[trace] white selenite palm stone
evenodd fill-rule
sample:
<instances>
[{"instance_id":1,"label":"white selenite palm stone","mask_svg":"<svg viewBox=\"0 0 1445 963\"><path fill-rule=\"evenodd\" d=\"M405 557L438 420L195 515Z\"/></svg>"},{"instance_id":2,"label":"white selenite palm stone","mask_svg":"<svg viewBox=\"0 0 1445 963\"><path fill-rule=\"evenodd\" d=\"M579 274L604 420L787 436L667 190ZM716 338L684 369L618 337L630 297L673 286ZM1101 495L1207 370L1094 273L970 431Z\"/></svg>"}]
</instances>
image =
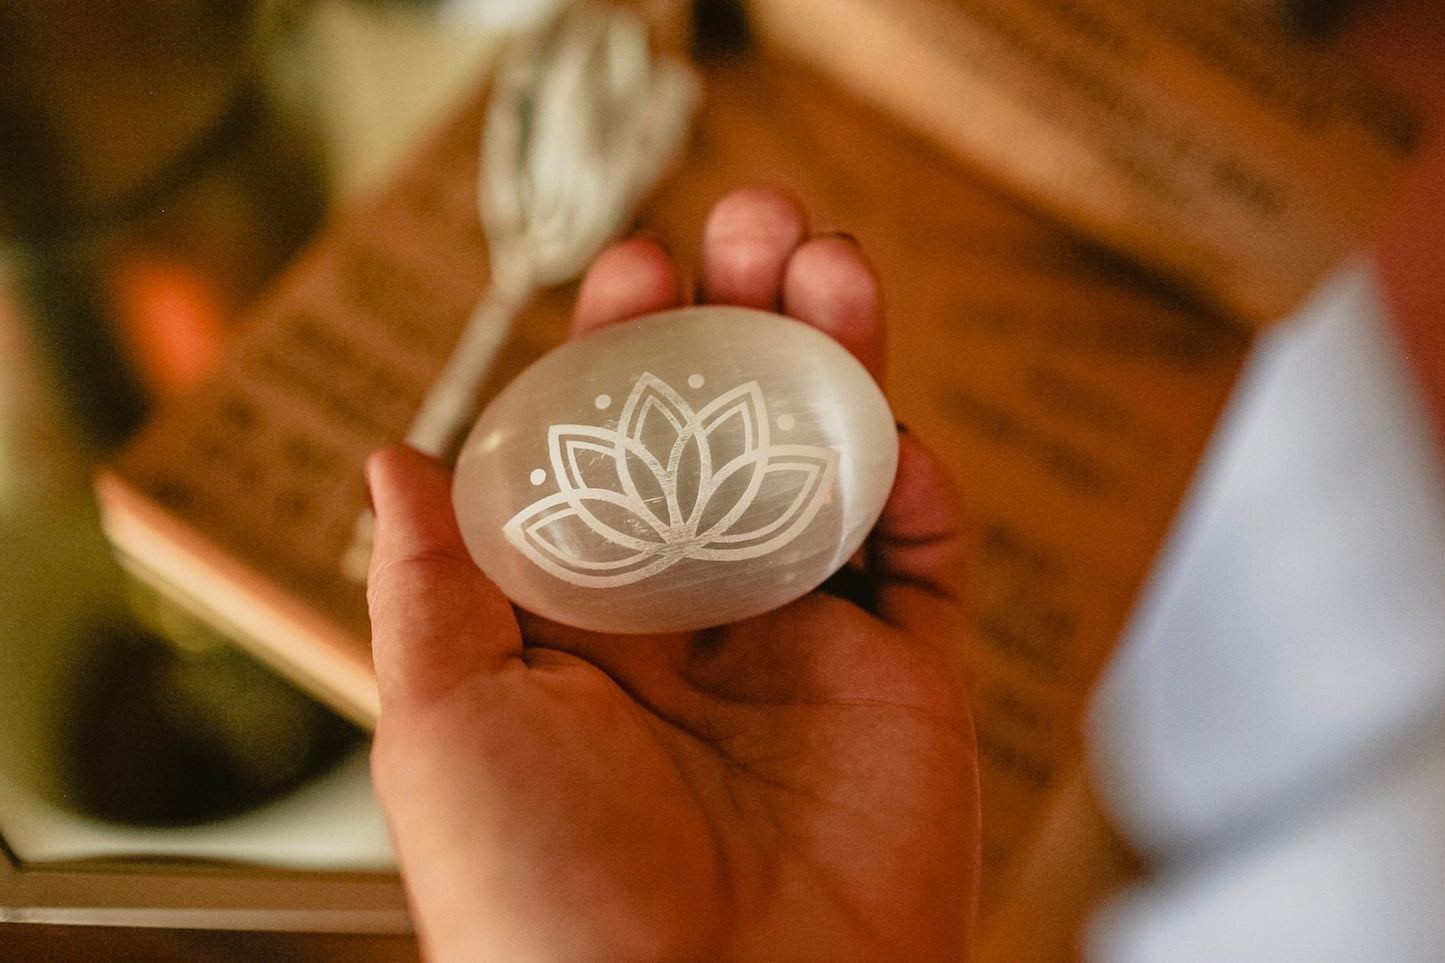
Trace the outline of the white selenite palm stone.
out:
<instances>
[{"instance_id":1,"label":"white selenite palm stone","mask_svg":"<svg viewBox=\"0 0 1445 963\"><path fill-rule=\"evenodd\" d=\"M709 627L765 613L809 592L849 560L874 526L893 484L898 454L895 422L887 403L866 369L834 340L799 321L737 307L703 306L670 311L606 328L555 348L516 378L482 413L460 453L454 480L455 509L468 549L481 568L519 606L557 622L598 631L650 633Z\"/></svg>"}]
</instances>

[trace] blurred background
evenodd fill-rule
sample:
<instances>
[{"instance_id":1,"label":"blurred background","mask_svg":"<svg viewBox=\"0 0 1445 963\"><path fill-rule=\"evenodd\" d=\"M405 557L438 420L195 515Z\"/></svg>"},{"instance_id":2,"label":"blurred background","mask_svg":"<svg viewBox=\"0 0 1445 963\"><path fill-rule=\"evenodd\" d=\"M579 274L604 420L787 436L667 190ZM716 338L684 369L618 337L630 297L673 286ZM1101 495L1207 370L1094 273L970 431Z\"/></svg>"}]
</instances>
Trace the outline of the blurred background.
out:
<instances>
[{"instance_id":1,"label":"blurred background","mask_svg":"<svg viewBox=\"0 0 1445 963\"><path fill-rule=\"evenodd\" d=\"M483 80L505 41L546 20L561 0L6 0L0 3L0 686L0 839L12 864L77 861L95 855L265 864L385 875L391 868L384 826L365 781L366 732L247 654L221 632L177 615L116 565L99 525L92 475L164 407L186 398L224 358L256 296L353 201L380 188L412 146ZM1437 960L1445 929L1427 899L1445 887L1445 511L1437 459L1445 401L1445 163L1437 124L1427 124L1419 160L1385 221L1298 311L1257 344L1081 729L1089 766L1055 795L1037 858L1021 871L985 959ZM1236 0L1295 43L1329 48L1411 94L1428 118L1445 118L1445 10L1430 0ZM411 960L418 954L409 935L303 935L19 925L0 908L0 960ZM734 49L748 33L744 3L641 3L653 19L685 24L695 49Z\"/></svg>"},{"instance_id":2,"label":"blurred background","mask_svg":"<svg viewBox=\"0 0 1445 963\"><path fill-rule=\"evenodd\" d=\"M481 79L503 35L547 14L546 4L140 0L102 4L7 2L0 11L0 545L0 677L8 683L0 718L0 829L15 859L48 862L94 856L171 854L372 871L391 866L384 830L366 786L366 733L250 657L219 633L177 616L117 566L101 533L91 473L130 439L151 412L204 379L235 335L244 307L347 200L378 187L410 146ZM216 937L132 930L0 925L0 959L261 959L304 958L414 959L411 939ZM321 808L287 815L299 789Z\"/></svg>"}]
</instances>

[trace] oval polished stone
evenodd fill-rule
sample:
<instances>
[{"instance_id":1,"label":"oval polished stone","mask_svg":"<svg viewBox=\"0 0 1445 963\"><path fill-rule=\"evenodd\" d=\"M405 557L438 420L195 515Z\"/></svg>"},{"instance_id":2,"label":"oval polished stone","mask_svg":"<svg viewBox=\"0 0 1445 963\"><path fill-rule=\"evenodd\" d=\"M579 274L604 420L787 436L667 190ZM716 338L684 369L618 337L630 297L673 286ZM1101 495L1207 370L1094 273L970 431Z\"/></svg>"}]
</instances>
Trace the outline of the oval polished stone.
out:
<instances>
[{"instance_id":1,"label":"oval polished stone","mask_svg":"<svg viewBox=\"0 0 1445 963\"><path fill-rule=\"evenodd\" d=\"M849 560L875 524L894 481L898 454L895 418L866 368L829 337L794 319L737 307L703 306L670 311L614 325L558 346L517 377L482 413L460 453L454 480L455 507L465 542L477 563L517 605L560 623L599 631L652 633L714 626L770 611L810 591Z\"/></svg>"}]
</instances>

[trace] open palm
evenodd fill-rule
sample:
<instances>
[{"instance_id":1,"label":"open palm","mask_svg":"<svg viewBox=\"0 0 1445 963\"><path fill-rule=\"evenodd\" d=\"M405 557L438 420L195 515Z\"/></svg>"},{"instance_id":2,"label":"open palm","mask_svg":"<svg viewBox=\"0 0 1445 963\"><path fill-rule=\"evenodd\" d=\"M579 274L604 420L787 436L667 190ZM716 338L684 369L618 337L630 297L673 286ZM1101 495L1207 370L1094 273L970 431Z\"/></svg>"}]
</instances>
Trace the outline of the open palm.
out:
<instances>
[{"instance_id":1,"label":"open palm","mask_svg":"<svg viewBox=\"0 0 1445 963\"><path fill-rule=\"evenodd\" d=\"M585 633L517 612L471 561L456 529L445 471L413 451L395 448L373 457L368 470L379 525L369 589L382 708L372 765L425 946L436 960L944 959L962 957L977 874L978 808L972 728L950 652L958 634L958 525L948 487L932 458L905 433L896 486L866 549L853 600L820 590L768 615L698 633L629 637ZM702 288L708 300L784 310L830 333L878 375L883 335L877 284L853 242L837 235L806 239L803 218L790 203L773 194L741 190L718 203L705 230ZM676 267L655 243L634 239L605 252L584 282L573 327L580 332L679 303Z\"/></svg>"}]
</instances>

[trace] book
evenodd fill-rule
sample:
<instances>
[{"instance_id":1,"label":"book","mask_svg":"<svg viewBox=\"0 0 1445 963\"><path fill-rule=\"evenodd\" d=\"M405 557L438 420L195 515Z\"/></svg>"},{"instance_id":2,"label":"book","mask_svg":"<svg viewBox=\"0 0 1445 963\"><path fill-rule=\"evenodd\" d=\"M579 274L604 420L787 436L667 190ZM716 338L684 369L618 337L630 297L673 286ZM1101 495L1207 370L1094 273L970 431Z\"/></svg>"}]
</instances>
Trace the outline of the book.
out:
<instances>
[{"instance_id":1,"label":"book","mask_svg":"<svg viewBox=\"0 0 1445 963\"><path fill-rule=\"evenodd\" d=\"M1116 249L1252 328L1268 324L1297 307L1324 275L1373 228L1422 146L1422 115L1408 100L1345 61L1340 52L1291 34L1261 6L1222 0L837 0L750 0L762 32L958 155L987 178L1037 205L1081 233Z\"/></svg>"}]
</instances>

